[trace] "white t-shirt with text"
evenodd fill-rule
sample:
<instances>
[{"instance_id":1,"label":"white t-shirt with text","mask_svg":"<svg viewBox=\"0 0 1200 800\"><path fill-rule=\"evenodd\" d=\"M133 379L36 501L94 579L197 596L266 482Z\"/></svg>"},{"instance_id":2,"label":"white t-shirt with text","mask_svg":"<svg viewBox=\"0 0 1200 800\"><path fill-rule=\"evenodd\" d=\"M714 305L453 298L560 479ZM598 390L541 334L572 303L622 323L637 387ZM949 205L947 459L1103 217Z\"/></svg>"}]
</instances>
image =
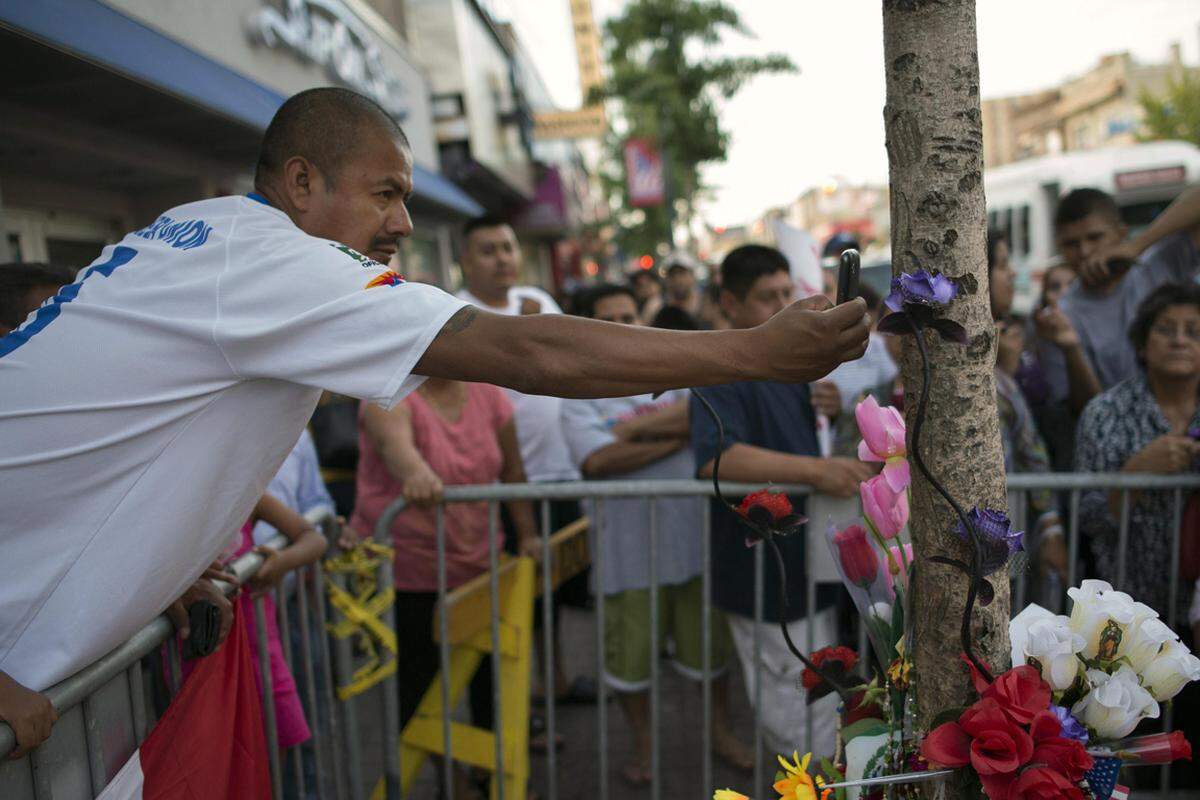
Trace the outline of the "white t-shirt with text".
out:
<instances>
[{"instance_id":1,"label":"white t-shirt with text","mask_svg":"<svg viewBox=\"0 0 1200 800\"><path fill-rule=\"evenodd\" d=\"M166 211L155 223L105 248L97 260L0 343L0 565L0 669L31 688L44 690L112 649L167 607L199 576L240 526L304 429L322 388L391 406L422 382L410 372L444 324L465 304L433 287L407 283L382 265L338 243L305 235L285 214L252 195L198 201Z\"/></svg>"}]
</instances>

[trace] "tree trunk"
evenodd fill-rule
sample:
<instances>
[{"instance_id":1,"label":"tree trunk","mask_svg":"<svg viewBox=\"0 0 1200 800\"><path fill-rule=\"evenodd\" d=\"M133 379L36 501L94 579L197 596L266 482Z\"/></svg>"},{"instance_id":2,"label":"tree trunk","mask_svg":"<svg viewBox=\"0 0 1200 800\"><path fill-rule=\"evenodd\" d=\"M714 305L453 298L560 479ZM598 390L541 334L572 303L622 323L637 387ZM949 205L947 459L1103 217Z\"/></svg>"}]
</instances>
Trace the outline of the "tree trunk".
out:
<instances>
[{"instance_id":1,"label":"tree trunk","mask_svg":"<svg viewBox=\"0 0 1200 800\"><path fill-rule=\"evenodd\" d=\"M967 328L968 346L943 341L934 333L927 334L932 376L921 450L931 471L964 508L1006 509L1006 485L997 414L994 378L995 339L988 294L982 140L974 0L883 0L883 22L887 100L884 112L890 173L893 271L935 270L960 281L960 295L946 313ZM969 561L969 549L953 533L958 519L947 502L913 469L911 529L918 560L911 597L914 607L911 652L915 667L919 725L926 727L935 713L973 699L961 655L960 627L969 583L962 572L927 560L937 554ZM1009 586L1005 572L994 574L995 600L984 609L977 602L972 628L975 654L998 672L1008 663ZM915 339L906 340L902 365L910 446L922 376Z\"/></svg>"}]
</instances>

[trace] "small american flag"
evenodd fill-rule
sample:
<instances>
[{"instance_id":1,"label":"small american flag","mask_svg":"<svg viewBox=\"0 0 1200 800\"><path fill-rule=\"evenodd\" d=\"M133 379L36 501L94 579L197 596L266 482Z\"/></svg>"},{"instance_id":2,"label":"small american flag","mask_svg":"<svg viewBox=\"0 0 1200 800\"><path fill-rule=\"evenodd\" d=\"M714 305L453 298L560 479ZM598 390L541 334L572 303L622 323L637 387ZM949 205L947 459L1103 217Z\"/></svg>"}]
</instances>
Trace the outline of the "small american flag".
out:
<instances>
[{"instance_id":1,"label":"small american flag","mask_svg":"<svg viewBox=\"0 0 1200 800\"><path fill-rule=\"evenodd\" d=\"M1128 800L1130 791L1128 787L1119 784L1115 786L1109 800Z\"/></svg>"}]
</instances>

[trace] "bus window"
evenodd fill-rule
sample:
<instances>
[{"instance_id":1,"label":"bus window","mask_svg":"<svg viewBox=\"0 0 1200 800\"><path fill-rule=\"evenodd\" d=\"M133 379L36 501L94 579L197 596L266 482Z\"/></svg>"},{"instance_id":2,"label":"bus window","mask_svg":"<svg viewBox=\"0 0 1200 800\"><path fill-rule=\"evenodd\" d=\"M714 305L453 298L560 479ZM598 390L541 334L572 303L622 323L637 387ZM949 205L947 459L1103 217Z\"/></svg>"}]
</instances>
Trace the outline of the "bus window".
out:
<instances>
[{"instance_id":1,"label":"bus window","mask_svg":"<svg viewBox=\"0 0 1200 800\"><path fill-rule=\"evenodd\" d=\"M987 212L987 225L989 230L996 230L998 219L998 212L994 209Z\"/></svg>"},{"instance_id":2,"label":"bus window","mask_svg":"<svg viewBox=\"0 0 1200 800\"><path fill-rule=\"evenodd\" d=\"M1031 250L1030 237L1030 206L1027 204L1018 207L1016 231L1013 244L1014 252L1018 252L1017 247L1022 256L1028 256Z\"/></svg>"},{"instance_id":3,"label":"bus window","mask_svg":"<svg viewBox=\"0 0 1200 800\"><path fill-rule=\"evenodd\" d=\"M998 225L999 229L1005 233L1007 237L1011 239L1013 228L1013 209L1010 207L1001 210Z\"/></svg>"},{"instance_id":4,"label":"bus window","mask_svg":"<svg viewBox=\"0 0 1200 800\"><path fill-rule=\"evenodd\" d=\"M1147 226L1170 204L1171 199L1160 199L1162 200L1147 201L1139 203L1121 204L1120 211L1122 221L1135 233Z\"/></svg>"}]
</instances>

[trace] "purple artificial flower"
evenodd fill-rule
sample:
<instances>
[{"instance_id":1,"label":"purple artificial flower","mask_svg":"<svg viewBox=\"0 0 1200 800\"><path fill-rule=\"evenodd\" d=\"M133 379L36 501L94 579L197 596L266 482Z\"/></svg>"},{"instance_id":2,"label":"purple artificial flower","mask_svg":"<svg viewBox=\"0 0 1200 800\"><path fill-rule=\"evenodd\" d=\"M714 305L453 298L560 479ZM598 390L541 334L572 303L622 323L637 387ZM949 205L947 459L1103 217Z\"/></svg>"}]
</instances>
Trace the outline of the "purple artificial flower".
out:
<instances>
[{"instance_id":1,"label":"purple artificial flower","mask_svg":"<svg viewBox=\"0 0 1200 800\"><path fill-rule=\"evenodd\" d=\"M902 273L892 279L891 292L884 302L890 310L898 312L906 305L917 305L931 307L944 306L957 296L958 288L954 282L940 273L933 273L920 269L913 273Z\"/></svg>"},{"instance_id":2,"label":"purple artificial flower","mask_svg":"<svg viewBox=\"0 0 1200 800\"><path fill-rule=\"evenodd\" d=\"M1058 718L1061 724L1061 736L1071 739L1074 739L1086 744L1088 742L1089 736L1086 727L1079 722L1070 712L1070 710L1064 707L1051 704L1050 709Z\"/></svg>"},{"instance_id":3,"label":"purple artificial flower","mask_svg":"<svg viewBox=\"0 0 1200 800\"><path fill-rule=\"evenodd\" d=\"M979 565L984 576L990 574L1001 568L1015 552L1023 549L1023 532L1011 531L1011 522L1004 512L992 509L973 508L967 515L980 537L982 548L982 563ZM971 542L969 532L960 520L956 528L956 532L964 541Z\"/></svg>"},{"instance_id":4,"label":"purple artificial flower","mask_svg":"<svg viewBox=\"0 0 1200 800\"><path fill-rule=\"evenodd\" d=\"M1200 425L1195 425L1188 428L1186 435L1190 438L1194 440L1200 440Z\"/></svg>"}]
</instances>

